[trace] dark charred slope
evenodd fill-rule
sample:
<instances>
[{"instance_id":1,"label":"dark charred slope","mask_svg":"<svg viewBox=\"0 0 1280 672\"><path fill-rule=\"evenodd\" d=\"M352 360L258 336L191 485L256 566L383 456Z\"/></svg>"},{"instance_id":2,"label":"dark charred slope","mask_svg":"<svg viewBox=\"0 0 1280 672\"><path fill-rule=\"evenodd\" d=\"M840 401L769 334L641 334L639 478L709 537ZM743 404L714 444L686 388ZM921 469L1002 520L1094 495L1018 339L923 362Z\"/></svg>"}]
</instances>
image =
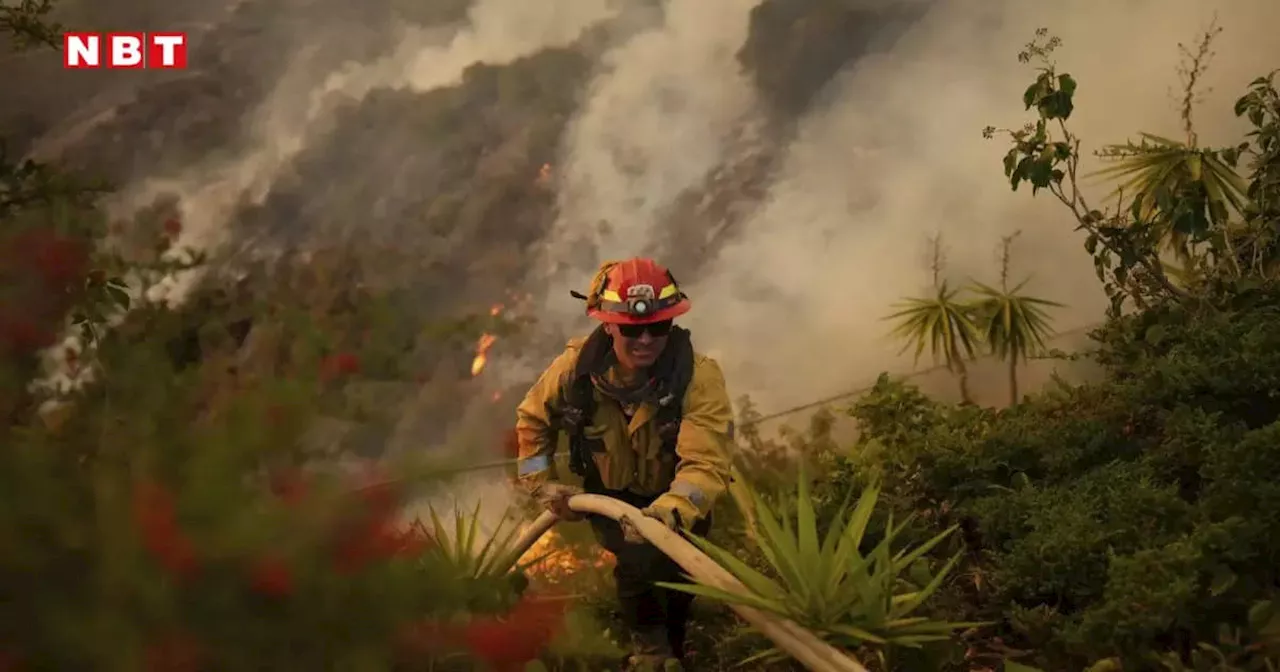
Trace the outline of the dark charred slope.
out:
<instances>
[{"instance_id":1,"label":"dark charred slope","mask_svg":"<svg viewBox=\"0 0 1280 672\"><path fill-rule=\"evenodd\" d=\"M738 233L738 225L749 216L765 195L771 174L776 170L797 122L813 105L820 104L822 92L841 70L863 56L885 50L927 9L928 2L889 3L875 8L847 0L765 0L751 12L749 37L738 53L738 60L751 75L766 106L758 129L745 129L723 164L708 174L701 185L680 195L667 214L669 233L658 248L649 251L669 260L673 267L692 270L684 274L687 280L696 279L698 268Z\"/></svg>"},{"instance_id":2,"label":"dark charred slope","mask_svg":"<svg viewBox=\"0 0 1280 672\"><path fill-rule=\"evenodd\" d=\"M471 302L493 303L523 276L522 260L542 237L554 218L554 196L539 178L539 166L552 160L590 64L583 55L570 49L548 50L501 67L478 65L468 68L460 86L420 94L403 90L381 90L337 112L333 131L305 149L260 206L246 207L232 219L241 239L257 246L296 246L346 244L353 247L392 248L418 257L422 303L445 315Z\"/></svg>"},{"instance_id":3,"label":"dark charred slope","mask_svg":"<svg viewBox=\"0 0 1280 672\"><path fill-rule=\"evenodd\" d=\"M901 34L927 10L932 1L898 2L851 2L847 0L765 0L752 11L749 36L738 55L742 64L752 72L758 87L775 117L794 118L804 112L833 77L849 63L860 57L888 49Z\"/></svg>"},{"instance_id":4,"label":"dark charred slope","mask_svg":"<svg viewBox=\"0 0 1280 672\"><path fill-rule=\"evenodd\" d=\"M466 71L459 86L422 93L403 90L380 90L335 112L332 131L304 149L259 205L245 206L231 218L241 244L256 251L322 248L360 250L362 275L374 284L393 287L392 298L401 323L434 326L509 301L512 294L527 291L518 284L526 277L528 261L555 218L555 195L540 175L541 166L552 161L592 63L576 49L547 50L504 66L474 65ZM420 342L403 354L430 384L416 393L411 420L413 436L427 446L442 442L463 418L472 398L483 386L471 382L469 368L473 341ZM491 408L494 428L509 420L512 409L497 403Z\"/></svg>"}]
</instances>

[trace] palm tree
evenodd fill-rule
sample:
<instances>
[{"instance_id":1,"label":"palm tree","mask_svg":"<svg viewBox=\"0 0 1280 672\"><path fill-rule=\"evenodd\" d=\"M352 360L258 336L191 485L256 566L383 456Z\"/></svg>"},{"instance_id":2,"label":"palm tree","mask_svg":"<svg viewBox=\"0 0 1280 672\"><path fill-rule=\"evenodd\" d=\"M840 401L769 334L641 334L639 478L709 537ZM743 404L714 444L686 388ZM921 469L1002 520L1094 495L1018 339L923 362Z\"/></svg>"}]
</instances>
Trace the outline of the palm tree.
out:
<instances>
[{"instance_id":1,"label":"palm tree","mask_svg":"<svg viewBox=\"0 0 1280 672\"><path fill-rule=\"evenodd\" d=\"M927 347L935 361L941 361L949 371L958 377L962 401L967 404L973 403L968 384L968 372L965 359L972 359L979 336L977 328L970 314L970 307L956 299L960 291L949 288L946 281L940 281L942 254L940 240L936 237L931 241L935 295L922 298L908 298L895 306L900 309L884 318L898 322L891 335L906 340L902 352L914 345L916 363Z\"/></svg>"},{"instance_id":2,"label":"palm tree","mask_svg":"<svg viewBox=\"0 0 1280 672\"><path fill-rule=\"evenodd\" d=\"M991 353L1007 362L1011 406L1019 402L1017 370L1019 360L1026 362L1030 355L1044 349L1046 338L1052 333L1046 308L1061 307L1063 304L1019 293L1029 280L1024 280L1012 288L1008 286L1011 244L1018 233L1003 238L1001 250L1001 285L999 290L978 282L971 283L971 289L980 297L969 305L977 320L981 334Z\"/></svg>"},{"instance_id":3,"label":"palm tree","mask_svg":"<svg viewBox=\"0 0 1280 672\"><path fill-rule=\"evenodd\" d=\"M910 298L896 305L901 309L886 317L898 322L892 335L906 340L902 353L915 344L916 362L927 348L935 361L941 361L959 380L961 396L964 403L973 403L968 384L968 371L964 360L973 358L979 335L968 306L956 300L959 290L950 289L945 281L938 286L934 297Z\"/></svg>"}]
</instances>

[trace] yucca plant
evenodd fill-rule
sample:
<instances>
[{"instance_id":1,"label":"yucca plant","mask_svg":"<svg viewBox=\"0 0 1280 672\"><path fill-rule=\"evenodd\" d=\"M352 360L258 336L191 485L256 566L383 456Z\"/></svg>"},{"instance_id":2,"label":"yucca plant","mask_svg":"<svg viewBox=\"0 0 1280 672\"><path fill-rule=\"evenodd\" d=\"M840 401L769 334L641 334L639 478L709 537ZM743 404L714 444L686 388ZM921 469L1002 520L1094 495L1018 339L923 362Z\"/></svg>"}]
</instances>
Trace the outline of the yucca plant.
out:
<instances>
[{"instance_id":1,"label":"yucca plant","mask_svg":"<svg viewBox=\"0 0 1280 672\"><path fill-rule=\"evenodd\" d=\"M898 322L891 334L905 340L902 352L914 345L916 362L927 348L935 361L940 361L958 377L962 399L966 403L973 403L968 384L968 370L964 360L972 359L979 339L979 333L967 305L957 299L960 290L952 290L944 280L937 287L936 294L931 297L906 299L898 304L899 310L884 318Z\"/></svg>"},{"instance_id":2,"label":"yucca plant","mask_svg":"<svg viewBox=\"0 0 1280 672\"><path fill-rule=\"evenodd\" d=\"M1002 238L1000 254L1001 268L1000 290L979 282L972 282L970 288L978 297L970 304L981 334L991 353L1005 361L1008 367L1010 405L1019 402L1017 370L1019 360L1026 362L1031 355L1044 350L1046 340L1052 332L1046 308L1062 307L1062 304L1020 293L1030 279L1009 288L1008 283L1012 244L1018 233Z\"/></svg>"},{"instance_id":3,"label":"yucca plant","mask_svg":"<svg viewBox=\"0 0 1280 672\"><path fill-rule=\"evenodd\" d=\"M513 575L522 575L523 571L543 559L546 555L520 562L521 550L514 544L521 531L511 510L505 511L492 533L486 535L480 525L480 502L469 513L455 506L452 525L446 524L433 506L428 506L430 523L429 527L419 519L414 522L413 529L430 540L427 560L444 565L457 580L489 580L508 575L514 569Z\"/></svg>"},{"instance_id":4,"label":"yucca plant","mask_svg":"<svg viewBox=\"0 0 1280 672\"><path fill-rule=\"evenodd\" d=\"M932 284L936 292L932 297L907 299L896 304L898 310L883 319L896 321L892 335L905 341L901 353L914 346L916 364L927 347L935 362L941 361L949 371L957 376L962 400L966 405L973 402L968 383L968 370L965 360L972 359L979 336L968 305L956 299L961 290L951 290L943 278L945 254L941 236L936 234L929 241Z\"/></svg>"},{"instance_id":5,"label":"yucca plant","mask_svg":"<svg viewBox=\"0 0 1280 672\"><path fill-rule=\"evenodd\" d=\"M819 534L807 474L802 471L796 491L779 495L776 505L751 488L759 546L773 577L755 569L732 553L702 538L692 537L692 542L742 582L749 592L740 595L702 584L661 584L667 587L727 603L748 606L795 621L836 646L846 649L866 645L918 648L925 643L948 640L956 630L979 624L945 622L914 614L945 580L961 556L953 555L936 574L929 573L926 554L955 532L953 526L915 548L893 550L894 542L908 522L896 525L890 516L882 538L864 555L862 547L879 495L878 484L864 489L850 513L848 496L824 535ZM780 658L783 654L778 649L768 649L743 662Z\"/></svg>"},{"instance_id":6,"label":"yucca plant","mask_svg":"<svg viewBox=\"0 0 1280 672\"><path fill-rule=\"evenodd\" d=\"M492 532L483 528L479 503L469 511L455 505L451 523L429 505L429 522L415 521L412 528L428 539L427 550L421 558L422 570L456 584L469 598L466 608L445 618L423 621L409 639L430 663L481 662L486 670L545 669L542 658L570 661L616 657L621 653L588 610L576 608L571 595L550 592L531 586L525 572L547 557L550 553L522 561L523 550L515 545L521 531L514 508L506 510ZM464 669L456 666L430 669Z\"/></svg>"},{"instance_id":7,"label":"yucca plant","mask_svg":"<svg viewBox=\"0 0 1280 672\"><path fill-rule=\"evenodd\" d=\"M1026 362L1031 355L1044 350L1046 340L1052 333L1046 308L1060 307L1064 304L1018 293L1026 284L1026 280L1011 289L1000 290L975 281L971 288L980 298L973 304L978 314L978 325L991 353L1007 362L1010 397L1010 404L1017 404L1019 399L1017 368L1019 360Z\"/></svg>"}]
</instances>

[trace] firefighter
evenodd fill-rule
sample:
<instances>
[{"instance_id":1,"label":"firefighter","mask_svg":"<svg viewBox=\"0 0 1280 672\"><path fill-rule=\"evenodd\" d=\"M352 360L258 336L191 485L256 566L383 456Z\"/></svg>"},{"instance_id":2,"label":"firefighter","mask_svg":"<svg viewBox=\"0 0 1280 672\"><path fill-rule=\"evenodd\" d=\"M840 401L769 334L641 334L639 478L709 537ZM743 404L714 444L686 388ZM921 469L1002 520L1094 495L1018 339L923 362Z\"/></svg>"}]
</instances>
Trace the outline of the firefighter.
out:
<instances>
[{"instance_id":1,"label":"firefighter","mask_svg":"<svg viewBox=\"0 0 1280 672\"><path fill-rule=\"evenodd\" d=\"M712 506L728 487L733 426L731 406L722 372L715 360L694 352L688 331L672 323L690 309L690 301L666 268L647 258L603 263L585 295L573 293L586 301L586 313L601 323L588 337L572 340L532 387L517 409L519 480L541 504L567 521L584 517L568 508L567 498L584 491L621 499L673 530L705 536L710 527ZM641 538L634 526L593 515L587 517L599 543L616 557L614 573L620 609L633 634L632 666L637 669L680 669L692 595L658 588L654 582L685 582L679 566ZM557 481L556 442L561 431L568 437L568 467L582 479L582 489Z\"/></svg>"}]
</instances>

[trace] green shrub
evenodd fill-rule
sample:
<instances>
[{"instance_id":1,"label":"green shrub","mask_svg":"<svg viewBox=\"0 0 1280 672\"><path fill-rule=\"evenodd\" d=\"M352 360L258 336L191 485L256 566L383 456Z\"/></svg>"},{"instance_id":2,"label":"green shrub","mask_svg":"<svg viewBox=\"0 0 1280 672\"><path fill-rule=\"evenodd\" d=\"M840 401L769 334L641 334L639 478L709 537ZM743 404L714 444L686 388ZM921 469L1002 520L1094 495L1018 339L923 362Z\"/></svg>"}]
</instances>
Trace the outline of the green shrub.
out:
<instances>
[{"instance_id":1,"label":"green shrub","mask_svg":"<svg viewBox=\"0 0 1280 672\"><path fill-rule=\"evenodd\" d=\"M1280 460L1280 286L1257 290L1249 310L1165 308L1115 320L1095 334L1109 376L1104 382L1077 387L1060 386L1021 405L1001 410L948 407L885 377L850 411L863 432L853 455L835 462L831 489L875 477L884 479L887 498L899 513L926 512L927 535L959 523L970 551L963 573L978 577L981 590L953 583L951 589L972 599L951 599L965 619L1003 618L1002 636L1053 660L1052 670L1115 656L1129 662L1216 637L1220 622L1241 622L1252 600L1275 590L1280 546L1273 532L1280 523L1280 489L1274 478Z\"/></svg>"}]
</instances>

